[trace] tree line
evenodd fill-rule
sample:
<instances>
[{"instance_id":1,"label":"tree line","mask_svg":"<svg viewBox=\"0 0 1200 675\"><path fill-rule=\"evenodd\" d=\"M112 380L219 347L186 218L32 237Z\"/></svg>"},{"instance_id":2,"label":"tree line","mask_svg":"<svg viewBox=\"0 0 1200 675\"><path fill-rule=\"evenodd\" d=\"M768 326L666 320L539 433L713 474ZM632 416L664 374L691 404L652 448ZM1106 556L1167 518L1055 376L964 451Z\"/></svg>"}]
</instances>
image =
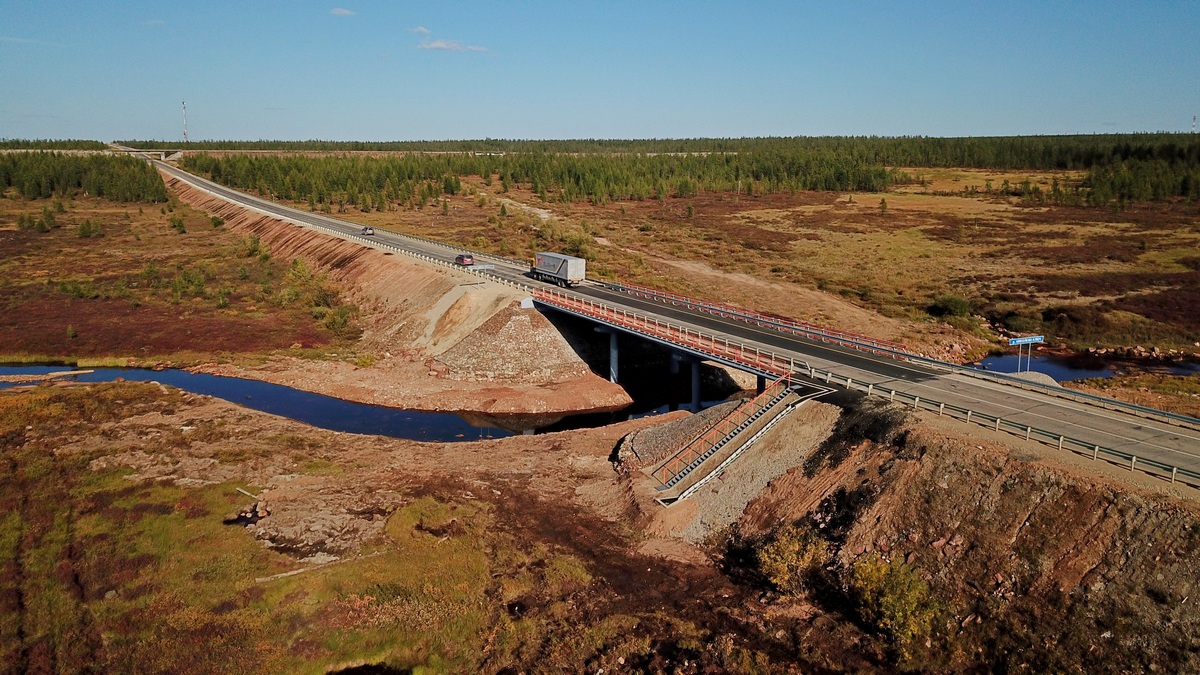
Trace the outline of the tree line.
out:
<instances>
[{"instance_id":1,"label":"tree line","mask_svg":"<svg viewBox=\"0 0 1200 675\"><path fill-rule=\"evenodd\" d=\"M131 157L102 154L70 154L59 152L38 151L0 154L0 193L14 188L22 197L29 199L70 196L79 193L117 201L154 203L168 201L167 191L161 177L153 167L146 162Z\"/></svg>"},{"instance_id":2,"label":"tree line","mask_svg":"<svg viewBox=\"0 0 1200 675\"><path fill-rule=\"evenodd\" d=\"M70 139L55 140L51 139L14 139L0 138L0 149L10 150L16 149L53 150L108 150L108 145L102 142L92 140Z\"/></svg>"},{"instance_id":3,"label":"tree line","mask_svg":"<svg viewBox=\"0 0 1200 675\"><path fill-rule=\"evenodd\" d=\"M1194 164L1200 160L1200 138L1193 134L1171 133L987 137L863 136L646 139L507 140L501 139L372 142L366 141L195 141L187 143L131 140L120 143L144 149L357 152L541 153L554 154L706 154L802 152L811 154L828 153L842 158L887 166L1013 170L1089 169L1093 166L1129 160L1183 161Z\"/></svg>"},{"instance_id":4,"label":"tree line","mask_svg":"<svg viewBox=\"0 0 1200 675\"><path fill-rule=\"evenodd\" d=\"M611 201L691 197L703 191L754 194L806 191L887 191L891 186L919 181L901 167L1022 166L1026 168L1086 170L1082 182L1058 182L1048 191L1026 180L987 189L989 193L1018 197L1030 204L1105 205L1181 197L1193 200L1200 198L1200 144L1174 135L1146 136L1142 145L1110 136L1107 146L1090 137L1036 137L1013 139L1011 146L942 143L975 139L851 139L840 145L827 138L822 143L766 144L767 149L708 153L664 153L484 152L406 153L382 156L350 154L328 155L185 154L183 166L223 183L310 204L314 208L354 206L363 210L383 210L394 204L419 207L460 190L460 176L480 176L487 184L499 179L503 191L514 185L526 186L546 201L605 203Z\"/></svg>"},{"instance_id":5,"label":"tree line","mask_svg":"<svg viewBox=\"0 0 1200 675\"><path fill-rule=\"evenodd\" d=\"M377 211L392 202L417 207L461 189L461 176L479 176L488 184L498 180L503 191L514 185L526 186L546 200L601 202L694 196L700 192L773 193L804 190L881 191L896 183L912 179L901 171L824 152L814 153L795 150L764 153L657 155L585 155L539 152L496 155L455 153L441 154L409 154L392 156L216 155L205 153L185 155L181 165L221 183L295 201L307 201L312 205L348 204Z\"/></svg>"}]
</instances>

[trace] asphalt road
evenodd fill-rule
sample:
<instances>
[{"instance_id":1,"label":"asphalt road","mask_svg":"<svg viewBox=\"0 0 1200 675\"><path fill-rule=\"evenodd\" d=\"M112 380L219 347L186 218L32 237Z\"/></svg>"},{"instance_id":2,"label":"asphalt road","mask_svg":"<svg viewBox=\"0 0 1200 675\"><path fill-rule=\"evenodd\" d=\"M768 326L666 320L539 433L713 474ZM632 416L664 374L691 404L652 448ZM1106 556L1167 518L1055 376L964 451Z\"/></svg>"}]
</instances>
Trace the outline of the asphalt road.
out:
<instances>
[{"instance_id":1,"label":"asphalt road","mask_svg":"<svg viewBox=\"0 0 1200 675\"><path fill-rule=\"evenodd\" d=\"M866 384L880 385L921 397L1011 421L1200 473L1200 431L1104 408L922 364L907 362L828 344L683 307L636 297L590 282L572 290L591 299L632 312L653 315L676 324L770 351ZM215 184L159 161L154 162L161 170L230 201L298 223L366 241L378 241L451 263L462 249L375 228L374 237L360 237L362 224L288 207ZM476 263L494 265L487 274L530 287L554 287L527 277L528 264L475 252Z\"/></svg>"}]
</instances>

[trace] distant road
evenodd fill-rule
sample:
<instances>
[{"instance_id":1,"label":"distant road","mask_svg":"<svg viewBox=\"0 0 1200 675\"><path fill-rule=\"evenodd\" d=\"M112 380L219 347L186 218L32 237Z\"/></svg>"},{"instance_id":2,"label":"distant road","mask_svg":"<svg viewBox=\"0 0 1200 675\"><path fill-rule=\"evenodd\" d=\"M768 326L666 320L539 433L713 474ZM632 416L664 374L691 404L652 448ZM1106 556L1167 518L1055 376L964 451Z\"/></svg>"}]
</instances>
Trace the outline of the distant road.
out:
<instances>
[{"instance_id":1,"label":"distant road","mask_svg":"<svg viewBox=\"0 0 1200 675\"><path fill-rule=\"evenodd\" d=\"M916 363L846 348L688 308L635 297L604 285L590 282L572 291L615 308L656 317L694 330L748 344L867 385L881 386L928 400L965 408L1019 425L1041 429L1126 454L1200 474L1200 420L1171 423L1055 396L1002 381L955 371L934 363ZM449 263L464 249L377 229L374 237L361 237L362 224L288 207L213 183L159 161L153 162L161 171L229 201L306 226L353 237L357 241L374 240ZM532 288L554 288L525 276L529 264L475 252L476 258L495 266L484 274Z\"/></svg>"}]
</instances>

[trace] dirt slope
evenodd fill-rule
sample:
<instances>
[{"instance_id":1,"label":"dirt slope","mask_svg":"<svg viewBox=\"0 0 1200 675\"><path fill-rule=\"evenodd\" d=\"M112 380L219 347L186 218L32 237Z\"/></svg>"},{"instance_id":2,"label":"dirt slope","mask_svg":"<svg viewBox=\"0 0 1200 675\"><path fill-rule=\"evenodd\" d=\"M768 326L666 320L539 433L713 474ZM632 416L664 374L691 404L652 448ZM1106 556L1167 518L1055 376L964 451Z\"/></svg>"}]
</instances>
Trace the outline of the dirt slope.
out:
<instances>
[{"instance_id":1,"label":"dirt slope","mask_svg":"<svg viewBox=\"0 0 1200 675\"><path fill-rule=\"evenodd\" d=\"M261 367L249 368L219 363L200 368L205 372L254 378L356 401L427 410L456 410L492 413L552 413L619 409L631 401L623 389L593 374L550 323L535 310L515 307L523 295L500 284L478 284L478 277L376 250L300 227L232 205L167 176L168 187L190 206L221 217L229 228L259 238L274 257L303 259L342 287L361 311L359 320L364 332L355 352L372 356L368 368L343 361L317 361L280 356Z\"/></svg>"},{"instance_id":2,"label":"dirt slope","mask_svg":"<svg viewBox=\"0 0 1200 675\"><path fill-rule=\"evenodd\" d=\"M941 671L973 670L984 666L1002 672L1196 672L1200 667L1200 617L1193 607L1200 577L1200 509L1194 501L1175 499L1158 490L1143 490L1019 449L980 439L971 430L910 420L877 442L848 438L838 446L822 445L823 459L800 464L766 488L739 519L738 535L759 541L784 523L803 522L815 527L837 552L833 567L842 571L872 553L908 564L918 570L942 605L933 641L911 663ZM817 615L841 610L836 601L813 599L818 609L806 622L808 631L820 625Z\"/></svg>"}]
</instances>

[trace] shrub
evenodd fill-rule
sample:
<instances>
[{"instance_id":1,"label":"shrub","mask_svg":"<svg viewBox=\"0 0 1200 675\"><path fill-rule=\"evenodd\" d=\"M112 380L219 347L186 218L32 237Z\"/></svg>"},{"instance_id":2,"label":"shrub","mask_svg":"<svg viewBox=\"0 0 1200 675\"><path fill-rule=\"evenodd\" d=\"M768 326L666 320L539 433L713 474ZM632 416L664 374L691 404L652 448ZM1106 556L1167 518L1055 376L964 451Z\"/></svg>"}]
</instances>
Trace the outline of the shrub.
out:
<instances>
[{"instance_id":1,"label":"shrub","mask_svg":"<svg viewBox=\"0 0 1200 675\"><path fill-rule=\"evenodd\" d=\"M773 541L758 552L759 567L768 580L781 592L791 595L798 595L811 588L831 558L828 543L807 524L793 524L784 528L777 533Z\"/></svg>"},{"instance_id":2,"label":"shrub","mask_svg":"<svg viewBox=\"0 0 1200 675\"><path fill-rule=\"evenodd\" d=\"M928 310L931 315L940 317L951 316L965 317L970 315L972 309L972 305L970 301L960 296L952 295L940 295L935 297Z\"/></svg>"},{"instance_id":3,"label":"shrub","mask_svg":"<svg viewBox=\"0 0 1200 675\"><path fill-rule=\"evenodd\" d=\"M78 225L76 232L78 237L83 238L99 237L103 235L103 233L100 225L91 221L92 220L88 219Z\"/></svg>"},{"instance_id":4,"label":"shrub","mask_svg":"<svg viewBox=\"0 0 1200 675\"><path fill-rule=\"evenodd\" d=\"M222 226L224 223L223 219L217 216L212 216L210 220L211 223L214 228Z\"/></svg>"},{"instance_id":5,"label":"shrub","mask_svg":"<svg viewBox=\"0 0 1200 675\"><path fill-rule=\"evenodd\" d=\"M1014 312L1005 316L1002 320L1004 327L1012 331L1026 333L1035 333L1042 330L1042 323L1040 318L1027 316Z\"/></svg>"},{"instance_id":6,"label":"shrub","mask_svg":"<svg viewBox=\"0 0 1200 675\"><path fill-rule=\"evenodd\" d=\"M349 305L340 305L335 309L327 313L324 320L325 327L338 337L346 337L351 331L351 320L354 314L354 308Z\"/></svg>"},{"instance_id":7,"label":"shrub","mask_svg":"<svg viewBox=\"0 0 1200 675\"><path fill-rule=\"evenodd\" d=\"M889 563L875 553L856 562L850 570L850 591L856 601L861 619L889 637L905 657L909 657L912 646L930 636L937 612L936 604L931 598L928 586L913 567L898 560Z\"/></svg>"},{"instance_id":8,"label":"shrub","mask_svg":"<svg viewBox=\"0 0 1200 675\"><path fill-rule=\"evenodd\" d=\"M261 243L260 237L255 236L248 236L242 240L242 257L256 257L263 253L265 250Z\"/></svg>"}]
</instances>

